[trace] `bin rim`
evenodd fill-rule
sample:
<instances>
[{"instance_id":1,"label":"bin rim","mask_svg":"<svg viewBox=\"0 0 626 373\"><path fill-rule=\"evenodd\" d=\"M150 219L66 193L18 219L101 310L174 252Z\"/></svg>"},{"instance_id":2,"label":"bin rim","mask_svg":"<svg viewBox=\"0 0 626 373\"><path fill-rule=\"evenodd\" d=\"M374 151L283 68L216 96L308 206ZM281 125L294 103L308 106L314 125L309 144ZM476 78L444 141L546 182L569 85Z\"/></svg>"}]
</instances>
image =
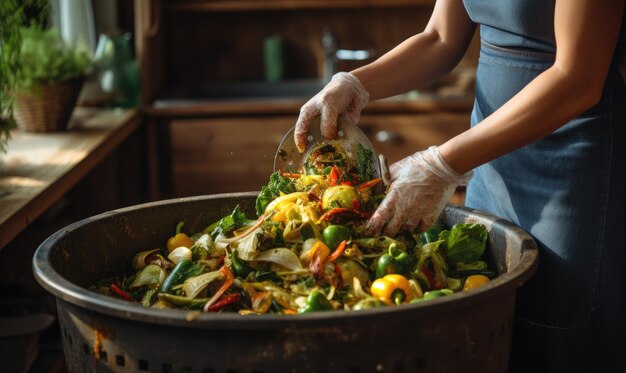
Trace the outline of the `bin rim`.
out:
<instances>
[{"instance_id":1,"label":"bin rim","mask_svg":"<svg viewBox=\"0 0 626 373\"><path fill-rule=\"evenodd\" d=\"M493 298L514 291L532 277L538 267L538 248L536 242L527 232L508 221L480 211L461 206L447 205L446 212L450 209L470 214L478 220L485 219L490 220L492 228L511 230L522 239L523 247L519 264L510 271L498 276L486 284L469 292L457 292L451 295L423 302L393 307L381 307L357 311L347 311L339 310L291 315L278 315L274 314L247 316L243 316L236 313L200 313L196 311L146 308L141 305L94 292L66 279L54 269L50 260L57 242L73 231L90 224L135 210L152 208L163 205L227 198L250 198L258 196L258 192L238 192L169 199L135 205L105 212L73 223L57 231L41 243L34 254L32 266L34 275L39 284L58 299L79 307L111 316L150 324L217 329L268 329L320 325L326 324L330 318L340 319L344 322L374 322L383 316L400 317L406 314L418 312L426 317L430 315L478 305Z\"/></svg>"}]
</instances>

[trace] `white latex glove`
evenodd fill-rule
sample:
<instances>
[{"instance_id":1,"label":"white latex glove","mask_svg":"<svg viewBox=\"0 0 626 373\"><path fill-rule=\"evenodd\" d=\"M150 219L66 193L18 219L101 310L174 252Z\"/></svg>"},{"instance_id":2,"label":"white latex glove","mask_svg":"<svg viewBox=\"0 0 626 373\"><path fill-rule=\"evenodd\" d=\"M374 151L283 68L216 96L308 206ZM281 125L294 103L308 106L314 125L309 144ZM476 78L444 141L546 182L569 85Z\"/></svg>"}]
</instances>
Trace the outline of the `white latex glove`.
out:
<instances>
[{"instance_id":1,"label":"white latex glove","mask_svg":"<svg viewBox=\"0 0 626 373\"><path fill-rule=\"evenodd\" d=\"M302 106L295 128L294 135L295 143L301 153L305 151L307 146L307 135L312 122L315 118L320 117L321 134L327 139L333 139L337 137L337 119L339 115L352 124L356 124L359 119L361 110L365 107L369 100L369 93L355 76L346 72L341 72L334 75L331 80L321 91Z\"/></svg>"},{"instance_id":2,"label":"white latex glove","mask_svg":"<svg viewBox=\"0 0 626 373\"><path fill-rule=\"evenodd\" d=\"M436 146L432 146L426 150L418 152L393 164L389 168L391 183L387 194L366 225L363 233L367 236L378 236L382 231L385 235L392 236L402 228L412 231L416 228L421 231L427 230L438 218L457 186L465 184L472 175L471 171L464 175L459 174L448 165L440 154Z\"/></svg>"}]
</instances>

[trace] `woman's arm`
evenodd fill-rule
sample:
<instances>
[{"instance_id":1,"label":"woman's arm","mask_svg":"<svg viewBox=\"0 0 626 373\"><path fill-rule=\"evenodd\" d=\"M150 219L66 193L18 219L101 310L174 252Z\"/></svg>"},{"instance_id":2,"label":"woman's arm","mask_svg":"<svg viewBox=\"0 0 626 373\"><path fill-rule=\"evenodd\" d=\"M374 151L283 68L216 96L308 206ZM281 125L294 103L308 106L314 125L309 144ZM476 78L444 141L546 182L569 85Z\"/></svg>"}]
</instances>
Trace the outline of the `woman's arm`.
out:
<instances>
[{"instance_id":1,"label":"woman's arm","mask_svg":"<svg viewBox=\"0 0 626 373\"><path fill-rule=\"evenodd\" d=\"M557 0L555 11L556 56L554 65L538 76L499 109L476 126L441 145L439 151L448 164L459 173L464 173L480 165L542 138L552 133L570 120L594 105L600 100L604 83L609 69L620 27L624 4L624 0Z\"/></svg>"},{"instance_id":2,"label":"woman's arm","mask_svg":"<svg viewBox=\"0 0 626 373\"><path fill-rule=\"evenodd\" d=\"M409 90L425 86L436 81L452 70L458 63L464 54L471 40L475 30L475 25L469 18L461 0L438 0L436 4L428 24L423 32L408 39L375 61L352 72L361 82L370 95L371 100L382 98L405 92Z\"/></svg>"}]
</instances>

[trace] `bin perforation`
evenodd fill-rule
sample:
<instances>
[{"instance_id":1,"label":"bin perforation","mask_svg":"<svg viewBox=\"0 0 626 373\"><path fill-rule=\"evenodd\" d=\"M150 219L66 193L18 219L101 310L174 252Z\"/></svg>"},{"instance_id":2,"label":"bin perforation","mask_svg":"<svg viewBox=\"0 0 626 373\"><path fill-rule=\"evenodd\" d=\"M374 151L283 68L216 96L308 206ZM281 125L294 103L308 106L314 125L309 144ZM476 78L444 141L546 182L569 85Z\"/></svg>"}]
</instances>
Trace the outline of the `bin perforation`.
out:
<instances>
[{"instance_id":1,"label":"bin perforation","mask_svg":"<svg viewBox=\"0 0 626 373\"><path fill-rule=\"evenodd\" d=\"M124 367L126 366L125 357L122 355L116 355L115 357L115 361L117 366Z\"/></svg>"},{"instance_id":2,"label":"bin perforation","mask_svg":"<svg viewBox=\"0 0 626 373\"><path fill-rule=\"evenodd\" d=\"M143 359L139 359L138 362L138 369L141 371L149 371L149 365L147 360Z\"/></svg>"}]
</instances>

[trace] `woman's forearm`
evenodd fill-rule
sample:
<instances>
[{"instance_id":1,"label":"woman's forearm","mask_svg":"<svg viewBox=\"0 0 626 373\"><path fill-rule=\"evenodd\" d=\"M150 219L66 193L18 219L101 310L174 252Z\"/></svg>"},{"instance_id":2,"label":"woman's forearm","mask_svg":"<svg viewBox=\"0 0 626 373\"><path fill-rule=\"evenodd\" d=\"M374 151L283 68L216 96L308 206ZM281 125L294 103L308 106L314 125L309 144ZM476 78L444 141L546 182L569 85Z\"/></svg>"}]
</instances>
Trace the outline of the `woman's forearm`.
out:
<instances>
[{"instance_id":1,"label":"woman's forearm","mask_svg":"<svg viewBox=\"0 0 626 373\"><path fill-rule=\"evenodd\" d=\"M555 68L550 68L540 75L503 106L476 126L444 143L439 148L443 157L453 169L460 173L464 173L478 166L547 136L594 104L595 98L587 91L582 83Z\"/></svg>"}]
</instances>

